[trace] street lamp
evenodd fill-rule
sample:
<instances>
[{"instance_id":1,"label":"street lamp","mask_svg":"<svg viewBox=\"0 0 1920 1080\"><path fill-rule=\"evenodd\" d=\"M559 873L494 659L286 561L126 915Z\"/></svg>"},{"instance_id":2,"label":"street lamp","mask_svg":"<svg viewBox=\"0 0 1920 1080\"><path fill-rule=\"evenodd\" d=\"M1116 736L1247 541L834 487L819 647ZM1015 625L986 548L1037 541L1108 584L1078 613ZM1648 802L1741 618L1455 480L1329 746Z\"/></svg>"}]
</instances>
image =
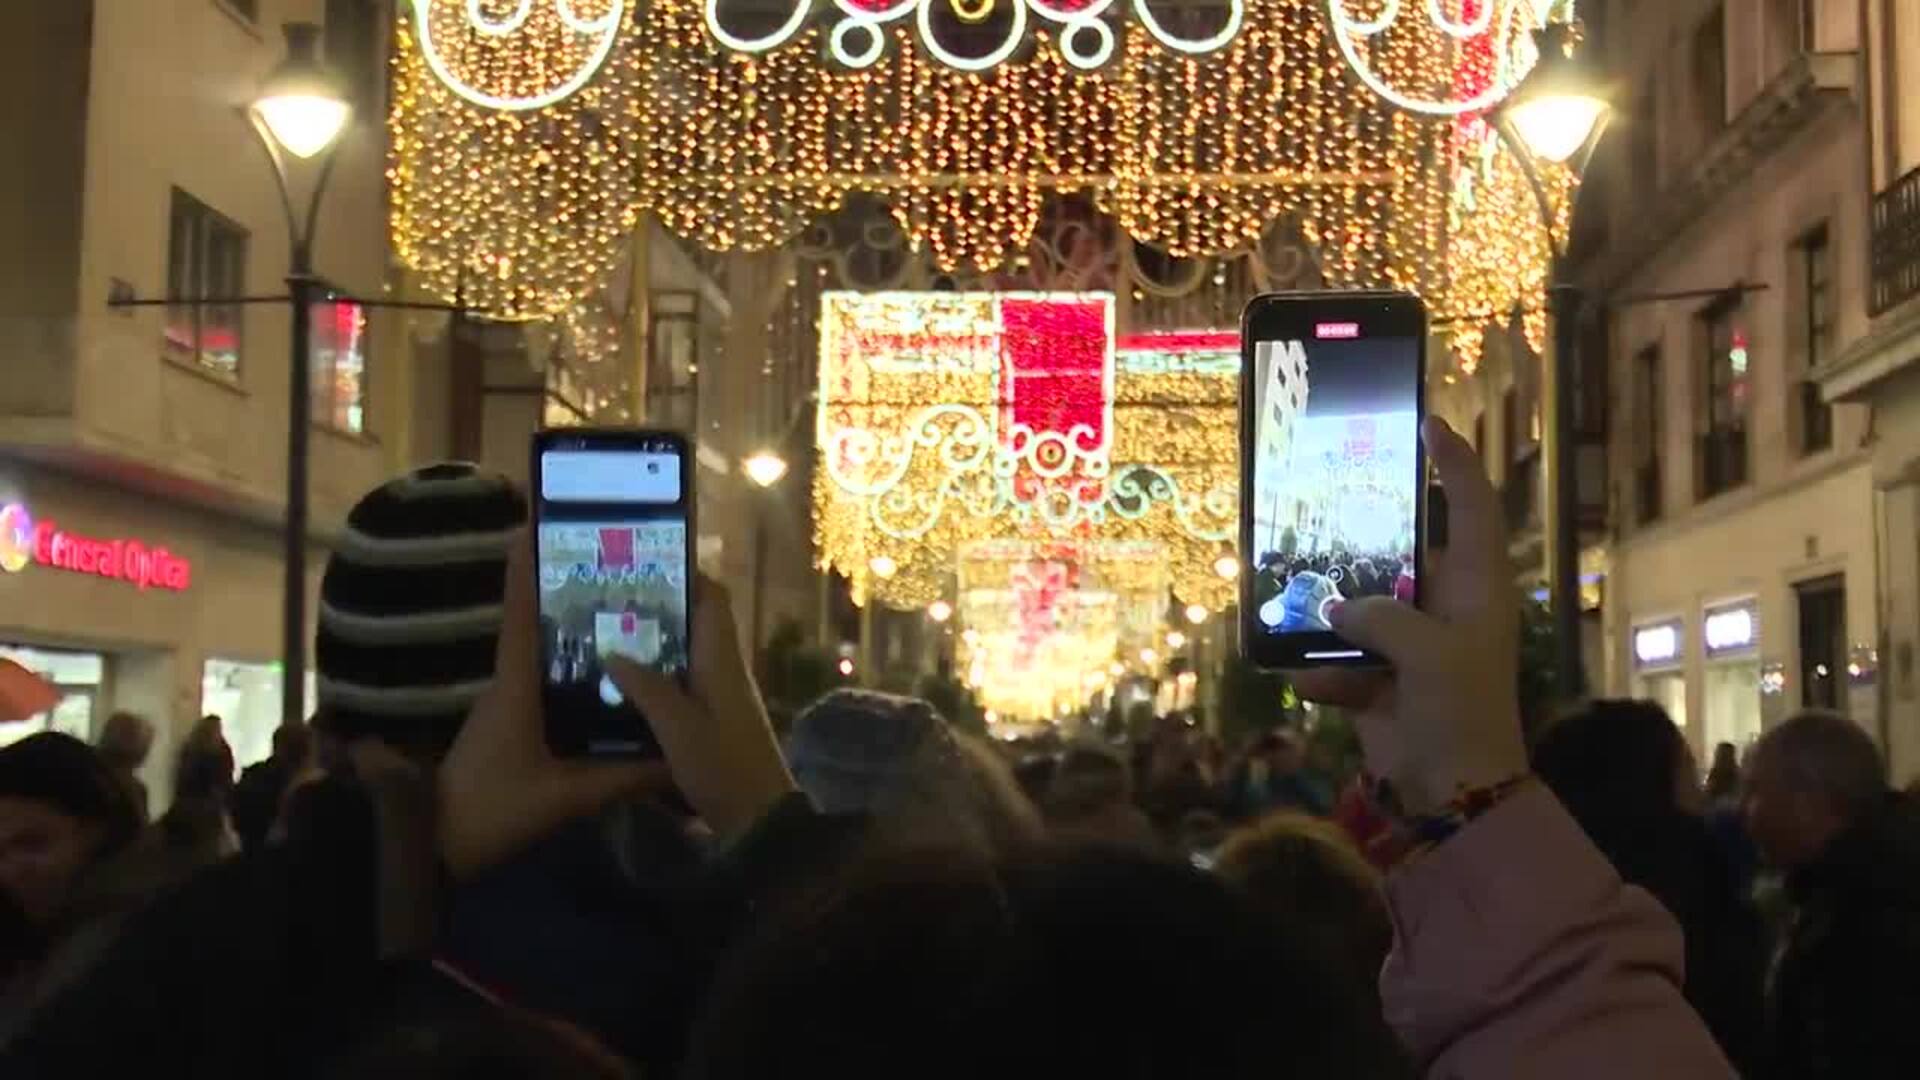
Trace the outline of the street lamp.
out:
<instances>
[{"instance_id":1,"label":"street lamp","mask_svg":"<svg viewBox=\"0 0 1920 1080\"><path fill-rule=\"evenodd\" d=\"M1165 643L1169 649L1177 651L1187 644L1187 637L1182 631L1172 630L1165 635Z\"/></svg>"},{"instance_id":2,"label":"street lamp","mask_svg":"<svg viewBox=\"0 0 1920 1080\"><path fill-rule=\"evenodd\" d=\"M1187 621L1192 625L1198 626L1206 621L1210 613L1204 605L1196 603L1187 606L1185 610Z\"/></svg>"},{"instance_id":3,"label":"street lamp","mask_svg":"<svg viewBox=\"0 0 1920 1080\"><path fill-rule=\"evenodd\" d=\"M771 450L762 450L745 459L742 465L743 471L754 484L762 488L770 488L784 478L788 471L789 466L785 459Z\"/></svg>"},{"instance_id":4,"label":"street lamp","mask_svg":"<svg viewBox=\"0 0 1920 1080\"><path fill-rule=\"evenodd\" d=\"M1240 569L1239 561L1234 555L1224 554L1217 558L1213 565L1216 575L1225 580L1232 580L1238 577Z\"/></svg>"},{"instance_id":5,"label":"street lamp","mask_svg":"<svg viewBox=\"0 0 1920 1080\"><path fill-rule=\"evenodd\" d=\"M287 278L291 307L286 512L284 555L282 725L294 725L303 721L306 646L306 535L308 528L309 439L311 423L311 322L313 299L325 289L312 272L312 249L319 208L334 162L334 151L353 111L344 86L323 66L317 51L321 27L309 22L285 23L286 57L266 79L247 112L272 166L289 234L290 267ZM315 178L304 214L296 212L289 173L290 159L316 162Z\"/></svg>"},{"instance_id":6,"label":"street lamp","mask_svg":"<svg viewBox=\"0 0 1920 1080\"><path fill-rule=\"evenodd\" d=\"M1571 200L1613 113L1607 90L1577 56L1578 26L1570 21L1556 21L1534 33L1539 61L1493 112L1494 123L1518 162L1534 194L1551 249L1549 311L1554 327L1553 358L1544 368L1544 387L1552 407L1546 433L1550 524L1547 535L1549 593L1554 626L1557 692L1565 702L1579 698L1586 689L1581 634L1578 562L1577 479L1574 474L1575 385L1578 328L1584 297L1566 275L1567 237L1555 231L1559 218L1541 175L1540 163L1565 167L1572 173Z\"/></svg>"},{"instance_id":7,"label":"street lamp","mask_svg":"<svg viewBox=\"0 0 1920 1080\"><path fill-rule=\"evenodd\" d=\"M927 610L928 617L935 623L944 624L952 617L954 610L951 604L943 599L938 599L931 603Z\"/></svg>"}]
</instances>

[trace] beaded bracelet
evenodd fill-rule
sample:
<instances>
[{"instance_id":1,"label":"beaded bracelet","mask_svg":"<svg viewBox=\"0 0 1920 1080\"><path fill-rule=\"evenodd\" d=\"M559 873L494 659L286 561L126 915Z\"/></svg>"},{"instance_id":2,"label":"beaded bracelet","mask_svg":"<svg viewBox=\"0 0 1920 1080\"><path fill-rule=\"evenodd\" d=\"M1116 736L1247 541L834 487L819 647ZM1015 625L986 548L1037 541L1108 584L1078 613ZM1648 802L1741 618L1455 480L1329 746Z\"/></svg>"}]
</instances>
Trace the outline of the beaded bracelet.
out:
<instances>
[{"instance_id":1,"label":"beaded bracelet","mask_svg":"<svg viewBox=\"0 0 1920 1080\"><path fill-rule=\"evenodd\" d=\"M1430 850L1451 837L1467 824L1482 816L1525 787L1533 778L1532 774L1525 773L1489 785L1463 789L1437 811L1408 819L1407 824L1415 853Z\"/></svg>"},{"instance_id":2,"label":"beaded bracelet","mask_svg":"<svg viewBox=\"0 0 1920 1080\"><path fill-rule=\"evenodd\" d=\"M1383 778L1369 776L1364 779L1372 802L1394 820L1397 830L1407 843L1394 862L1398 864L1431 850L1459 831L1465 825L1486 813L1526 786L1533 776L1527 772L1489 785L1461 789L1451 800L1432 813L1413 815L1406 812L1391 784Z\"/></svg>"}]
</instances>

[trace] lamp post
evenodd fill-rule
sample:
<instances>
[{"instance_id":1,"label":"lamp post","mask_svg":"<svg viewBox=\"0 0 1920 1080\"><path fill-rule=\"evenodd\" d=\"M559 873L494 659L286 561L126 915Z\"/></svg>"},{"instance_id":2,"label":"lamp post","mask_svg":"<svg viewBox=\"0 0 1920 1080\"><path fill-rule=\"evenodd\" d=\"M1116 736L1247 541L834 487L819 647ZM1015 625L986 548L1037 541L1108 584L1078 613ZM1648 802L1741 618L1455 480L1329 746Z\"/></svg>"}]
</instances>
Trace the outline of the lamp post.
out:
<instances>
[{"instance_id":1,"label":"lamp post","mask_svg":"<svg viewBox=\"0 0 1920 1080\"><path fill-rule=\"evenodd\" d=\"M1556 21L1535 32L1539 61L1495 110L1493 121L1518 161L1535 196L1552 253L1549 275L1549 312L1554 328L1553 357L1544 370L1547 395L1551 405L1547 452L1549 500L1546 540L1550 602L1555 636L1556 688L1561 700L1577 700L1585 691L1584 659L1581 646L1577 478L1574 474L1575 381L1578 327L1584 296L1566 274L1568 237L1556 233L1557 214L1540 172L1541 162L1570 169L1575 181L1574 193L1613 112L1606 91L1575 54L1579 28L1570 21Z\"/></svg>"},{"instance_id":2,"label":"lamp post","mask_svg":"<svg viewBox=\"0 0 1920 1080\"><path fill-rule=\"evenodd\" d=\"M335 147L353 111L343 85L326 70L318 57L319 26L300 22L285 24L286 57L267 78L247 112L271 163L288 229L290 262L287 280L291 309L283 614L282 725L303 721L306 645L306 547L311 411L311 306L323 290L312 270L312 245L320 204L333 167ZM316 172L304 214L296 211L289 170L294 160L314 162Z\"/></svg>"}]
</instances>

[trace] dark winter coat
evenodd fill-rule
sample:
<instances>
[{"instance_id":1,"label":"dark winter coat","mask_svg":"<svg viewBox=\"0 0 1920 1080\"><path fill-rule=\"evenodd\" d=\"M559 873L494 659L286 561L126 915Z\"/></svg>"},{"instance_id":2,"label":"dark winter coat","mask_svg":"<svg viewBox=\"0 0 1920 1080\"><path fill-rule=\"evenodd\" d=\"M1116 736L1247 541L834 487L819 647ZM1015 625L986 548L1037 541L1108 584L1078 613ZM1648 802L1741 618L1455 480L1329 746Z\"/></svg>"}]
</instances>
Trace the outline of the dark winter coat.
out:
<instances>
[{"instance_id":1,"label":"dark winter coat","mask_svg":"<svg viewBox=\"0 0 1920 1080\"><path fill-rule=\"evenodd\" d=\"M1835 839L1820 860L1789 875L1786 886L1794 911L1774 968L1769 1004L1771 1027L1769 1076L1775 1080L1871 1080L1913 1076L1920 1060L1920 803L1906 796L1892 795Z\"/></svg>"}]
</instances>

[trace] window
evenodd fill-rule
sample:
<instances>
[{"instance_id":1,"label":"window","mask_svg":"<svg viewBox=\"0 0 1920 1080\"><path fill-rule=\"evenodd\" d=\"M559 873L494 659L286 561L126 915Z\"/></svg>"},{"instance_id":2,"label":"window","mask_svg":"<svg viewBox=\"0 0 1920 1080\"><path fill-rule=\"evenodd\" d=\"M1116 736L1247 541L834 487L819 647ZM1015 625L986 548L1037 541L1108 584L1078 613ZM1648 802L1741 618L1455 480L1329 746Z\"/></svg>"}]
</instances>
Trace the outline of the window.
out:
<instances>
[{"instance_id":1,"label":"window","mask_svg":"<svg viewBox=\"0 0 1920 1080\"><path fill-rule=\"evenodd\" d=\"M1736 320L1742 308L1737 297L1715 303L1699 315L1703 371L1703 431L1698 453L1700 498L1708 498L1744 484L1747 479L1747 418L1750 393L1748 339Z\"/></svg>"},{"instance_id":2,"label":"window","mask_svg":"<svg viewBox=\"0 0 1920 1080\"><path fill-rule=\"evenodd\" d=\"M1797 601L1802 705L1809 708L1846 709L1846 696L1843 690L1844 666L1846 662L1846 591L1844 575L1833 576L1799 583L1794 586Z\"/></svg>"},{"instance_id":3,"label":"window","mask_svg":"<svg viewBox=\"0 0 1920 1080\"><path fill-rule=\"evenodd\" d=\"M1642 349L1635 357L1632 370L1631 454L1634 483L1634 509L1637 522L1643 524L1657 520L1662 514L1662 474L1660 456L1663 428L1664 396L1662 392L1664 374L1660 347L1656 344Z\"/></svg>"},{"instance_id":4,"label":"window","mask_svg":"<svg viewBox=\"0 0 1920 1080\"><path fill-rule=\"evenodd\" d=\"M1718 134L1725 125L1727 104L1727 78L1725 16L1724 7L1717 4L1713 11L1695 30L1691 50L1691 62L1693 103L1697 112L1696 129L1702 136L1709 138Z\"/></svg>"},{"instance_id":5,"label":"window","mask_svg":"<svg viewBox=\"0 0 1920 1080\"><path fill-rule=\"evenodd\" d=\"M172 196L169 245L165 347L168 356L232 381L239 378L241 335L241 305L235 302L244 296L247 234L243 228L176 187Z\"/></svg>"},{"instance_id":6,"label":"window","mask_svg":"<svg viewBox=\"0 0 1920 1080\"><path fill-rule=\"evenodd\" d=\"M655 292L650 301L650 325L645 404L650 422L678 430L693 431L696 418L699 345L697 295L691 292Z\"/></svg>"},{"instance_id":7,"label":"window","mask_svg":"<svg viewBox=\"0 0 1920 1080\"><path fill-rule=\"evenodd\" d=\"M1822 224L1802 237L1795 246L1796 274L1801 311L1799 333L1803 338L1804 362L1797 385L1797 399L1799 447L1803 455L1825 451L1833 445L1832 408L1822 397L1818 383L1813 378L1813 372L1832 357L1834 333L1832 276L1833 268L1828 226Z\"/></svg>"},{"instance_id":8,"label":"window","mask_svg":"<svg viewBox=\"0 0 1920 1080\"><path fill-rule=\"evenodd\" d=\"M355 302L327 301L314 305L311 320L311 365L313 422L342 432L358 434L365 432L365 415L367 368L367 316L363 306Z\"/></svg>"}]
</instances>

